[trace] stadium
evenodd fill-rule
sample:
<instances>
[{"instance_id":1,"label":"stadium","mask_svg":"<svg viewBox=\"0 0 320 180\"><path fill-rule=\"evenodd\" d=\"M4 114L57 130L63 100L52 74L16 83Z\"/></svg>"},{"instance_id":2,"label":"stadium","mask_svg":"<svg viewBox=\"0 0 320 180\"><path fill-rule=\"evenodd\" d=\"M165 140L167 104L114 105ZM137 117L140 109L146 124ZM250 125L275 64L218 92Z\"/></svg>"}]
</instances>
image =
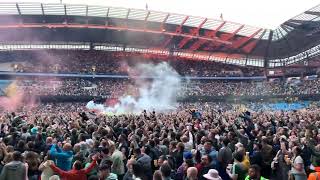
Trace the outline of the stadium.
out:
<instances>
[{"instance_id":1,"label":"stadium","mask_svg":"<svg viewBox=\"0 0 320 180\"><path fill-rule=\"evenodd\" d=\"M225 180L276 179L317 179L320 174L320 81L318 77L320 73L320 5L315 6L287 20L274 29L265 28L224 20L221 13L221 19L150 10L122 7L68 4L60 3L0 2L0 112L1 118L0 141L0 180L40 179L51 180L59 179L68 180L139 180L184 180L221 179Z\"/></svg>"}]
</instances>

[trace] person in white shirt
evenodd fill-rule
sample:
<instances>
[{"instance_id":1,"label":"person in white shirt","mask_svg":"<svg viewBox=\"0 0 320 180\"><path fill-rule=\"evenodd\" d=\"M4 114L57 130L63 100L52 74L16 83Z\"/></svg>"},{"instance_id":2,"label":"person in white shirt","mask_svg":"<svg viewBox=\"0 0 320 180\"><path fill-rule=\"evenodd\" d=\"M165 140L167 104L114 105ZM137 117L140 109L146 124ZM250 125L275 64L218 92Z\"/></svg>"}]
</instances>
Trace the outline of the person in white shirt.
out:
<instances>
[{"instance_id":1,"label":"person in white shirt","mask_svg":"<svg viewBox=\"0 0 320 180\"><path fill-rule=\"evenodd\" d=\"M40 163L39 170L42 171L41 176L41 180L49 180L51 176L55 175L54 174L53 170L50 167L50 160L46 160L47 158L46 156L45 159L41 164Z\"/></svg>"}]
</instances>

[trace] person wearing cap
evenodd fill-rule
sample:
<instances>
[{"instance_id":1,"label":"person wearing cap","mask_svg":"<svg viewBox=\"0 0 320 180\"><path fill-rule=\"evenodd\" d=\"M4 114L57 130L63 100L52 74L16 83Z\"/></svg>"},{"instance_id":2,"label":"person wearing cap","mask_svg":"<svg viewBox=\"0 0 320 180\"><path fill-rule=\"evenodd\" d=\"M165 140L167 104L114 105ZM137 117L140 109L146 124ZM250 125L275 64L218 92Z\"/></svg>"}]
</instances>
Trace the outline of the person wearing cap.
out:
<instances>
[{"instance_id":1,"label":"person wearing cap","mask_svg":"<svg viewBox=\"0 0 320 180\"><path fill-rule=\"evenodd\" d=\"M189 167L193 167L194 166L194 162L192 153L190 152L184 152L183 154L184 158L184 162L182 164L177 170L176 174L175 179L182 179L186 176L186 172Z\"/></svg>"},{"instance_id":2,"label":"person wearing cap","mask_svg":"<svg viewBox=\"0 0 320 180\"><path fill-rule=\"evenodd\" d=\"M214 169L210 169L207 174L204 174L203 177L208 180L222 180L222 179L219 175L218 171Z\"/></svg>"}]
</instances>

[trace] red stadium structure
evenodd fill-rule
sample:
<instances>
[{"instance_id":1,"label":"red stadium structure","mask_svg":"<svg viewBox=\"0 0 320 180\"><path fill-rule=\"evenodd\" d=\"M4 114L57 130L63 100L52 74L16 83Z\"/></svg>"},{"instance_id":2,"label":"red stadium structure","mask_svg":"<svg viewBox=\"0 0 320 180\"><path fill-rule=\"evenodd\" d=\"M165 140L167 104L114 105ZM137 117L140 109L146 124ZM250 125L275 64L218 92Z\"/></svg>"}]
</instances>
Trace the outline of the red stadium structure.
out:
<instances>
[{"instance_id":1,"label":"red stadium structure","mask_svg":"<svg viewBox=\"0 0 320 180\"><path fill-rule=\"evenodd\" d=\"M25 3L0 3L0 50L6 50L11 49L15 50L24 49L90 49L117 52L122 55L129 54L142 54L147 58L170 59L170 58L214 61L243 66L252 66L264 68L270 68L283 67L311 60L319 55L319 48L320 32L319 27L320 6L315 7L285 22L274 30L261 28L227 21L208 18L138 9L130 9L117 7L59 4Z\"/></svg>"}]
</instances>

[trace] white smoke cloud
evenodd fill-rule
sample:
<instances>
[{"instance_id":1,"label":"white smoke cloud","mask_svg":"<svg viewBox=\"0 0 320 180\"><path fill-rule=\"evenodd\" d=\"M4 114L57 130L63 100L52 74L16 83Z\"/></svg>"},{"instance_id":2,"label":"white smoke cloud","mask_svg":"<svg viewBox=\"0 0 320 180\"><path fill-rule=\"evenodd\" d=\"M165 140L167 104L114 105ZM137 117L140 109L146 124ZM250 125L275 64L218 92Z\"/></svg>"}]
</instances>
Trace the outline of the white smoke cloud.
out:
<instances>
[{"instance_id":1,"label":"white smoke cloud","mask_svg":"<svg viewBox=\"0 0 320 180\"><path fill-rule=\"evenodd\" d=\"M156 65L150 64L140 64L133 68L134 79L135 83L139 90L139 95L137 99L131 96L124 96L119 99L119 103L112 107L106 107L101 104L96 104L92 101L88 102L86 106L88 109L95 110L108 114L116 114L139 113L145 110L150 111L154 110L158 112L168 111L176 109L177 98L176 100L177 95L180 90L181 86L181 78L179 74L169 65L165 62Z\"/></svg>"}]
</instances>

